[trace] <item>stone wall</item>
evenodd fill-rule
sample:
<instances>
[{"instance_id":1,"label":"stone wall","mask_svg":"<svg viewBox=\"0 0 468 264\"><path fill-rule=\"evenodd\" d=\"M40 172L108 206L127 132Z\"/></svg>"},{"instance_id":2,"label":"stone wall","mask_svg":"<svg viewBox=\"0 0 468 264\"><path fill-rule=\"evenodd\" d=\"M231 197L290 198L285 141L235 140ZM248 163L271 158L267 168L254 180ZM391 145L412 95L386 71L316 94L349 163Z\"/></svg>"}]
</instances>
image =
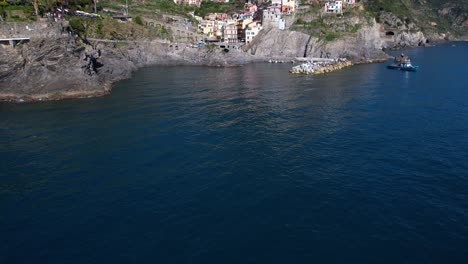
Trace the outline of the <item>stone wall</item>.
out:
<instances>
[{"instance_id":1,"label":"stone wall","mask_svg":"<svg viewBox=\"0 0 468 264\"><path fill-rule=\"evenodd\" d=\"M34 38L38 38L57 37L67 32L62 30L62 22L0 22L0 38L16 38L21 37Z\"/></svg>"}]
</instances>

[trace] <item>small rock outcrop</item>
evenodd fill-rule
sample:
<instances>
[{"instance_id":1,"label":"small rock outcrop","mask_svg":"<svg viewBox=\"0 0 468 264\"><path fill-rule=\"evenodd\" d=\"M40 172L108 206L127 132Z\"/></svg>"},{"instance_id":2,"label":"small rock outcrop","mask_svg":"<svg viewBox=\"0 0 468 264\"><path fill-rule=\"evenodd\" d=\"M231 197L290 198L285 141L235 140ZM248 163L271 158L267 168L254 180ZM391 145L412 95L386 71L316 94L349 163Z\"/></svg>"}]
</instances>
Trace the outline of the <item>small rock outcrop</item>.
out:
<instances>
[{"instance_id":1,"label":"small rock outcrop","mask_svg":"<svg viewBox=\"0 0 468 264\"><path fill-rule=\"evenodd\" d=\"M4 65L0 68L0 98L5 99L13 99L20 98L24 100L37 100L53 98L59 99L60 98L82 96L94 96L108 93L110 85L99 85L99 78L85 69L94 63L90 60L97 60L86 56L85 48L79 47L76 43L74 39L66 38L59 38L52 41L45 39L30 42L20 47L0 46L0 65Z\"/></svg>"}]
</instances>

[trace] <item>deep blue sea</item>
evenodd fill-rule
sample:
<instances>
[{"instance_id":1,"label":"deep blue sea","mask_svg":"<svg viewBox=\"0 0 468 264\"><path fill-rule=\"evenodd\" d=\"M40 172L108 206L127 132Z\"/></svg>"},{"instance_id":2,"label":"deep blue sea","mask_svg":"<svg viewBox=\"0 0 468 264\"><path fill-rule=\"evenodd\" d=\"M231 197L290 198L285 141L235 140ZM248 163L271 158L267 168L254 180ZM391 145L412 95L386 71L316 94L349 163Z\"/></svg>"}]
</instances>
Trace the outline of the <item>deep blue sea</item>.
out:
<instances>
[{"instance_id":1,"label":"deep blue sea","mask_svg":"<svg viewBox=\"0 0 468 264\"><path fill-rule=\"evenodd\" d=\"M155 67L139 70L132 78L116 84L111 95L97 98L21 104L0 103L0 263L353 263L468 263L468 43L456 42L433 47L404 50L420 68L420 72L403 72L385 69L386 63L361 65L318 76L289 75L290 64L253 64L240 67L219 68L201 67Z\"/></svg>"}]
</instances>

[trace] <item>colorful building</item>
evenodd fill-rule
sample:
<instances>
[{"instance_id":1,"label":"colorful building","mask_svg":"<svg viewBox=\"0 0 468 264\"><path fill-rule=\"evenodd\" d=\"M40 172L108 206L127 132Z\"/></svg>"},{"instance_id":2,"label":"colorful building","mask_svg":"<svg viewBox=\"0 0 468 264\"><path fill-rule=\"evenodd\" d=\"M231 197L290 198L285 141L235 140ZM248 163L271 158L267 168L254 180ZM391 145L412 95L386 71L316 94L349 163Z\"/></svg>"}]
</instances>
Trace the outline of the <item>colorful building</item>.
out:
<instances>
[{"instance_id":1,"label":"colorful building","mask_svg":"<svg viewBox=\"0 0 468 264\"><path fill-rule=\"evenodd\" d=\"M290 13L295 11L298 6L298 2L295 0L282 0L282 4L281 9L282 13Z\"/></svg>"},{"instance_id":2,"label":"colorful building","mask_svg":"<svg viewBox=\"0 0 468 264\"><path fill-rule=\"evenodd\" d=\"M258 11L258 9L257 4L246 3L244 8L244 12L253 14L254 13Z\"/></svg>"},{"instance_id":3,"label":"colorful building","mask_svg":"<svg viewBox=\"0 0 468 264\"><path fill-rule=\"evenodd\" d=\"M210 20L202 20L199 24L198 28L200 33L205 35L211 38L215 37L215 25L216 21Z\"/></svg>"},{"instance_id":4,"label":"colorful building","mask_svg":"<svg viewBox=\"0 0 468 264\"><path fill-rule=\"evenodd\" d=\"M223 38L224 42L230 43L234 43L238 42L238 41L237 22L234 20L227 20L226 23L224 27L223 34Z\"/></svg>"},{"instance_id":5,"label":"colorful building","mask_svg":"<svg viewBox=\"0 0 468 264\"><path fill-rule=\"evenodd\" d=\"M206 15L204 19L209 20L221 20L223 21L227 19L228 18L228 14L226 13L210 13Z\"/></svg>"},{"instance_id":6,"label":"colorful building","mask_svg":"<svg viewBox=\"0 0 468 264\"><path fill-rule=\"evenodd\" d=\"M271 6L275 7L279 7L282 13L288 13L293 12L297 9L298 5L298 1L296 0L272 0Z\"/></svg>"}]
</instances>

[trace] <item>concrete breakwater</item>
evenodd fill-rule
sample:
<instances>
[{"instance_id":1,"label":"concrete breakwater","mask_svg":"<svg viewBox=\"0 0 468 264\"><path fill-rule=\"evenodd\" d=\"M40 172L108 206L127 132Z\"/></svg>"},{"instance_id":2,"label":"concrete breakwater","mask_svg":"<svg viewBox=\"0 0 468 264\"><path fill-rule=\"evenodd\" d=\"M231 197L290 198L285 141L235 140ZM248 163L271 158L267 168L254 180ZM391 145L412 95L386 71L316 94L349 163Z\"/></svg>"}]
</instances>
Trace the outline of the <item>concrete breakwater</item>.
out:
<instances>
[{"instance_id":1,"label":"concrete breakwater","mask_svg":"<svg viewBox=\"0 0 468 264\"><path fill-rule=\"evenodd\" d=\"M317 62L311 61L294 67L288 72L295 74L321 74L330 72L341 69L345 67L351 66L353 65L352 61L342 58L331 61L321 61Z\"/></svg>"}]
</instances>

